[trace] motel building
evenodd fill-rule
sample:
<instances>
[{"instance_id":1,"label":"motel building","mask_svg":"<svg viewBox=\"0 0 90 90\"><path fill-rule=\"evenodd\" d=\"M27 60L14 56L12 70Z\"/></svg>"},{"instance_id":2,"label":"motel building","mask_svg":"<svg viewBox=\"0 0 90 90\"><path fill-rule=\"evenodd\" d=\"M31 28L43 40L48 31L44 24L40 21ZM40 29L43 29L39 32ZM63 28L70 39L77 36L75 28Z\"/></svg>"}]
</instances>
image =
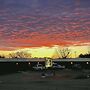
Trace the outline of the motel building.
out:
<instances>
[{"instance_id":1,"label":"motel building","mask_svg":"<svg viewBox=\"0 0 90 90\"><path fill-rule=\"evenodd\" d=\"M14 72L21 71L32 70L32 67L38 63L39 63L46 67L47 68L48 67L52 67L52 63L55 62L53 63L58 63L58 64L66 66L64 67L70 69L77 68L78 66L78 69L90 69L90 58L81 58L67 59L38 59L34 58L30 59L13 59L7 58L9 59L2 59L1 57L0 62L0 74L8 72Z\"/></svg>"}]
</instances>

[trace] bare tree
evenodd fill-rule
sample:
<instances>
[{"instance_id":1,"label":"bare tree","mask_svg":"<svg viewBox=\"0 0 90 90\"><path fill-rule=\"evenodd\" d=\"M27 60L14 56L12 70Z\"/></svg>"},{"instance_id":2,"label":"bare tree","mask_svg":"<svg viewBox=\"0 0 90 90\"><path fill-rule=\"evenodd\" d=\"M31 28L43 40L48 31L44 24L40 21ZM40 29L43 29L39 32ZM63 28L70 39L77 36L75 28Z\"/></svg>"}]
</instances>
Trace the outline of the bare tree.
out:
<instances>
[{"instance_id":1,"label":"bare tree","mask_svg":"<svg viewBox=\"0 0 90 90\"><path fill-rule=\"evenodd\" d=\"M31 58L31 54L26 52L20 51L21 52L11 53L9 54L10 58Z\"/></svg>"},{"instance_id":2,"label":"bare tree","mask_svg":"<svg viewBox=\"0 0 90 90\"><path fill-rule=\"evenodd\" d=\"M15 53L10 53L9 56L9 58L17 58L15 55Z\"/></svg>"},{"instance_id":3,"label":"bare tree","mask_svg":"<svg viewBox=\"0 0 90 90\"><path fill-rule=\"evenodd\" d=\"M27 58L31 57L31 54L26 52L22 52L24 51L20 52L17 52L16 55L18 58Z\"/></svg>"},{"instance_id":4,"label":"bare tree","mask_svg":"<svg viewBox=\"0 0 90 90\"><path fill-rule=\"evenodd\" d=\"M58 48L57 51L58 55L59 53L59 58L63 58L64 59L69 58L71 54L71 50L66 47L64 48L60 48L62 49Z\"/></svg>"},{"instance_id":5,"label":"bare tree","mask_svg":"<svg viewBox=\"0 0 90 90\"><path fill-rule=\"evenodd\" d=\"M5 56L4 55L0 55L0 58L5 58Z\"/></svg>"}]
</instances>

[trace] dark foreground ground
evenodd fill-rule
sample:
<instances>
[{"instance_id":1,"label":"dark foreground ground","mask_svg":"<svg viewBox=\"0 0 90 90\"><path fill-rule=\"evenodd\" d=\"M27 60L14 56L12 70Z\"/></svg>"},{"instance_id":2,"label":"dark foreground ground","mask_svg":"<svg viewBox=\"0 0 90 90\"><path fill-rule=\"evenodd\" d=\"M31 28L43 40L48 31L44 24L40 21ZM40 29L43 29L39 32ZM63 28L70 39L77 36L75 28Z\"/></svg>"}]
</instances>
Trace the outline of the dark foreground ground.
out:
<instances>
[{"instance_id":1,"label":"dark foreground ground","mask_svg":"<svg viewBox=\"0 0 90 90\"><path fill-rule=\"evenodd\" d=\"M1 75L0 78L0 90L90 90L90 80L89 76L90 74L90 70L80 70L76 71L72 70L59 70L55 71L55 76L42 77L42 71L28 71L22 72L24 71L15 73L5 75Z\"/></svg>"}]
</instances>

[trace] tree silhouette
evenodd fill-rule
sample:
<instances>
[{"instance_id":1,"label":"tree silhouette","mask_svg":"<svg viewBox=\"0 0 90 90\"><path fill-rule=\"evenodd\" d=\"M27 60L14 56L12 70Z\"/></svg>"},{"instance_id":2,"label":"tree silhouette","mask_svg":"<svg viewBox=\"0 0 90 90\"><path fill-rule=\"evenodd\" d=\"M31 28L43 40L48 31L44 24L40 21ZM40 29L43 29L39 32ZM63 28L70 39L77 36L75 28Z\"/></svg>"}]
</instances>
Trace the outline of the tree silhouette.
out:
<instances>
[{"instance_id":1,"label":"tree silhouette","mask_svg":"<svg viewBox=\"0 0 90 90\"><path fill-rule=\"evenodd\" d=\"M90 54L81 54L80 53L79 58L90 58Z\"/></svg>"},{"instance_id":2,"label":"tree silhouette","mask_svg":"<svg viewBox=\"0 0 90 90\"><path fill-rule=\"evenodd\" d=\"M0 55L0 58L5 58L5 56L4 55Z\"/></svg>"},{"instance_id":3,"label":"tree silhouette","mask_svg":"<svg viewBox=\"0 0 90 90\"><path fill-rule=\"evenodd\" d=\"M66 47L65 48L61 48L60 50L60 47L57 51L59 55L60 57L61 55L61 58L65 59L70 57L71 53L71 50Z\"/></svg>"},{"instance_id":4,"label":"tree silhouette","mask_svg":"<svg viewBox=\"0 0 90 90\"><path fill-rule=\"evenodd\" d=\"M31 54L26 52L20 51L21 52L11 53L9 54L10 58L31 58Z\"/></svg>"}]
</instances>

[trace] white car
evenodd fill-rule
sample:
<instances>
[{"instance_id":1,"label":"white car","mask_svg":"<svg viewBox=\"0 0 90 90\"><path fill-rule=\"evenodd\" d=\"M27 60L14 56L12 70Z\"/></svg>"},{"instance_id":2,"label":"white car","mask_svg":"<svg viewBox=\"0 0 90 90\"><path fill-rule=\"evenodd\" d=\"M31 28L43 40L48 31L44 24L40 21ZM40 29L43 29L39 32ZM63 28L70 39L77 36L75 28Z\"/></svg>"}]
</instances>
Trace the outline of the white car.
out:
<instances>
[{"instance_id":1,"label":"white car","mask_svg":"<svg viewBox=\"0 0 90 90\"><path fill-rule=\"evenodd\" d=\"M41 64L37 64L36 66L33 66L33 69L38 70L42 70L46 68Z\"/></svg>"},{"instance_id":2,"label":"white car","mask_svg":"<svg viewBox=\"0 0 90 90\"><path fill-rule=\"evenodd\" d=\"M59 64L55 63L53 63L52 68L55 69L65 69L65 68L64 64L63 66Z\"/></svg>"}]
</instances>

